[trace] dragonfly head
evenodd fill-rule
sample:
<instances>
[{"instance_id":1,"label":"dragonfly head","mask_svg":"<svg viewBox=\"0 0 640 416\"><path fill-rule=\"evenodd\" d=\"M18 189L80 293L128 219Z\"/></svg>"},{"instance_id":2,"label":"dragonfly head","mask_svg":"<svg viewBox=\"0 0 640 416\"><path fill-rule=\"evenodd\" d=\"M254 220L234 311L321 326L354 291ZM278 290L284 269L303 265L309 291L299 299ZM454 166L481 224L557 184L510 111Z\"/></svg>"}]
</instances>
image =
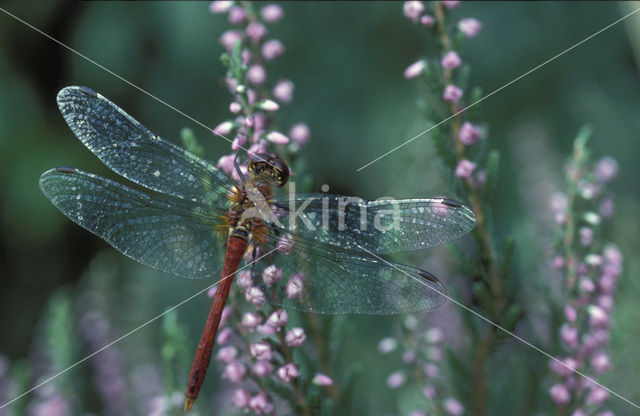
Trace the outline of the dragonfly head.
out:
<instances>
[{"instance_id":1,"label":"dragonfly head","mask_svg":"<svg viewBox=\"0 0 640 416\"><path fill-rule=\"evenodd\" d=\"M288 166L278 154L274 153L262 153L260 154L255 154L250 157L248 165L248 171L252 176L262 178L274 183L280 187L284 186L288 181L290 173Z\"/></svg>"}]
</instances>

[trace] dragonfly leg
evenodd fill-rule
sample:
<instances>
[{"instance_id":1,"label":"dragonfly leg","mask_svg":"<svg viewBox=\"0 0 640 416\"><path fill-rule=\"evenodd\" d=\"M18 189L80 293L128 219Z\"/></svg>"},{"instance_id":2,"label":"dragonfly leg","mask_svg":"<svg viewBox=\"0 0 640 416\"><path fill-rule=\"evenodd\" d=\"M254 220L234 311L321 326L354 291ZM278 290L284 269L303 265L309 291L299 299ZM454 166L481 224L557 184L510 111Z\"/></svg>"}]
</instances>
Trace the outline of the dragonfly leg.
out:
<instances>
[{"instance_id":1,"label":"dragonfly leg","mask_svg":"<svg viewBox=\"0 0 640 416\"><path fill-rule=\"evenodd\" d=\"M236 153L235 155L234 162L234 166L242 182L245 182L246 180L240 168L238 161L239 153Z\"/></svg>"}]
</instances>

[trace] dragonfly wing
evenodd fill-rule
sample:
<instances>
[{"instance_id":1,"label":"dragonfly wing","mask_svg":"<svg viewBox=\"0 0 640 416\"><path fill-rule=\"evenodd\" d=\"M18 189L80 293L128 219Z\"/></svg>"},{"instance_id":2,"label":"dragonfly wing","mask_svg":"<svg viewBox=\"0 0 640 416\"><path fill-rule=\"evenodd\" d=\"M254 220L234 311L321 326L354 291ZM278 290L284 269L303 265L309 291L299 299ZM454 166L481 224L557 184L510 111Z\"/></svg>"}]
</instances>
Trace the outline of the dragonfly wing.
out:
<instances>
[{"instance_id":1,"label":"dragonfly wing","mask_svg":"<svg viewBox=\"0 0 640 416\"><path fill-rule=\"evenodd\" d=\"M390 261L363 251L336 250L334 246L293 237L290 243L289 255L277 250L254 265L251 287L258 287L265 295L267 301L287 309L326 314L385 314L408 313L430 310L442 304L446 298L446 290L443 284L431 274L423 270ZM282 271L281 279L276 283L272 283L271 276ZM272 250L264 246L261 250L265 254ZM247 296L251 296L252 291L247 291ZM244 284L243 279L239 278L239 283Z\"/></svg>"},{"instance_id":2,"label":"dragonfly wing","mask_svg":"<svg viewBox=\"0 0 640 416\"><path fill-rule=\"evenodd\" d=\"M288 232L348 250L356 250L360 247L375 254L395 253L422 249L441 245L464 235L474 228L476 219L473 212L466 206L456 201L444 198L389 200L366 201L359 198L351 198L328 194L299 194L294 198L277 200L274 205L282 220L283 227L282 232Z\"/></svg>"},{"instance_id":3,"label":"dragonfly wing","mask_svg":"<svg viewBox=\"0 0 640 416\"><path fill-rule=\"evenodd\" d=\"M207 204L225 210L226 196L231 186L229 180L225 175L213 166L195 155L157 136L117 106L100 94L86 87L71 86L61 90L57 97L58 105L65 120L76 136L107 166L120 175L146 188L177 197Z\"/></svg>"},{"instance_id":4,"label":"dragonfly wing","mask_svg":"<svg viewBox=\"0 0 640 416\"><path fill-rule=\"evenodd\" d=\"M55 168L42 174L39 183L44 194L56 207L77 224L102 238L119 251L135 260L160 270L189 278L203 278L219 272L222 244L216 232L217 219L211 216L206 205L165 195L154 197L101 177L72 168Z\"/></svg>"}]
</instances>

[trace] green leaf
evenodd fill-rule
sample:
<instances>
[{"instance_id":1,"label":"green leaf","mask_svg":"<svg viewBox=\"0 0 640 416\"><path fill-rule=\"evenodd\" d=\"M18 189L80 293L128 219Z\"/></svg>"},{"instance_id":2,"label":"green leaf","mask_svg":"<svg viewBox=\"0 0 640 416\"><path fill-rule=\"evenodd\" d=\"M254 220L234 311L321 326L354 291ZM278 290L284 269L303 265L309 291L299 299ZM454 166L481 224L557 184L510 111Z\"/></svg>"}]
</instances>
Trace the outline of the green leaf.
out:
<instances>
[{"instance_id":1,"label":"green leaf","mask_svg":"<svg viewBox=\"0 0 640 416\"><path fill-rule=\"evenodd\" d=\"M495 310L493 303L493 298L484 282L477 281L473 283L472 289L475 296L479 304L484 310L488 311L491 316L494 316Z\"/></svg>"},{"instance_id":2,"label":"green leaf","mask_svg":"<svg viewBox=\"0 0 640 416\"><path fill-rule=\"evenodd\" d=\"M204 153L203 147L199 144L193 132L190 128L183 128L180 133L182 143L185 148L196 155L196 156L203 157Z\"/></svg>"}]
</instances>

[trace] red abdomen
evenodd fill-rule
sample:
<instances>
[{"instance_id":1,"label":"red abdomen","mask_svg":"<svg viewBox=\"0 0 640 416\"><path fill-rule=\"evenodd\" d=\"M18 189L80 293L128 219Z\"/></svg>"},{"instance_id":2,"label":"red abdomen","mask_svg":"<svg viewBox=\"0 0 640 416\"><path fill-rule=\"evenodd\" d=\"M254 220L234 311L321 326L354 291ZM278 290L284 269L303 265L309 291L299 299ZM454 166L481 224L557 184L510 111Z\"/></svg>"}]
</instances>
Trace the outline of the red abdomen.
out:
<instances>
[{"instance_id":1,"label":"red abdomen","mask_svg":"<svg viewBox=\"0 0 640 416\"><path fill-rule=\"evenodd\" d=\"M196 355L194 359L190 373L188 386L185 395L186 397L184 410L189 412L198 395L206 374L210 361L215 338L221 318L222 312L228 296L233 278L242 259L247 245L247 241L241 237L233 236L229 239L225 257L225 261L221 275L221 279L214 297L212 306L207 319L205 327L197 348Z\"/></svg>"}]
</instances>

